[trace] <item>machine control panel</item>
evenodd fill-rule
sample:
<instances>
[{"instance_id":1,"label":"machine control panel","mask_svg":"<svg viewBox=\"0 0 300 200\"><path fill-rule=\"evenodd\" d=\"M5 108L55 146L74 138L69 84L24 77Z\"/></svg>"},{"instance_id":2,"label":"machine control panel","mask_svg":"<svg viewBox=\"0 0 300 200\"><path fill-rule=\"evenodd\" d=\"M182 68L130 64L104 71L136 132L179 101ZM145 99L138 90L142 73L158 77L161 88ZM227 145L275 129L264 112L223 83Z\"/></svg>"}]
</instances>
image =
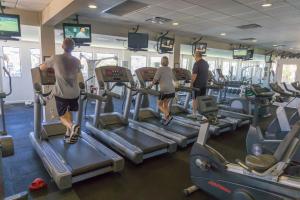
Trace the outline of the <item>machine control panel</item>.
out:
<instances>
[{"instance_id":1,"label":"machine control panel","mask_svg":"<svg viewBox=\"0 0 300 200\"><path fill-rule=\"evenodd\" d=\"M36 67L31 70L32 75L32 79L33 83L38 83L42 85L54 85L56 81L55 77L55 73L53 69L50 68L45 71L42 71L38 68L40 67Z\"/></svg>"},{"instance_id":2,"label":"machine control panel","mask_svg":"<svg viewBox=\"0 0 300 200\"><path fill-rule=\"evenodd\" d=\"M157 71L157 68L147 67L143 67L145 68L140 68L136 70L136 73L139 79L141 79L145 82L149 82L153 81L155 75Z\"/></svg>"},{"instance_id":3,"label":"machine control panel","mask_svg":"<svg viewBox=\"0 0 300 200\"><path fill-rule=\"evenodd\" d=\"M191 79L191 74L189 70L181 68L175 68L173 69L173 73L174 75L176 80L179 81L185 81L189 82Z\"/></svg>"},{"instance_id":4,"label":"machine control panel","mask_svg":"<svg viewBox=\"0 0 300 200\"><path fill-rule=\"evenodd\" d=\"M132 82L133 80L131 73L129 69L123 67L113 66L107 66L105 67L100 67L95 69L97 79L101 82Z\"/></svg>"}]
</instances>

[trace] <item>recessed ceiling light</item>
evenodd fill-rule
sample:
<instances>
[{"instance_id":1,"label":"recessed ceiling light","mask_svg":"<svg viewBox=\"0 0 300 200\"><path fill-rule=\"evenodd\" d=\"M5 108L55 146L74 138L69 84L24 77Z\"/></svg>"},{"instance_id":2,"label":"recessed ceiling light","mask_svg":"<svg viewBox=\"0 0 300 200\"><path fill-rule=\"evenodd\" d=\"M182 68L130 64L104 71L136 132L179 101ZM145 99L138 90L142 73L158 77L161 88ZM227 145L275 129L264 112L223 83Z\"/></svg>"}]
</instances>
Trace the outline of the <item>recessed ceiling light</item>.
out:
<instances>
[{"instance_id":1,"label":"recessed ceiling light","mask_svg":"<svg viewBox=\"0 0 300 200\"><path fill-rule=\"evenodd\" d=\"M272 5L272 3L265 3L260 6L264 7L271 7Z\"/></svg>"},{"instance_id":2,"label":"recessed ceiling light","mask_svg":"<svg viewBox=\"0 0 300 200\"><path fill-rule=\"evenodd\" d=\"M271 7L272 5L271 0L265 0L263 4L260 5L263 7Z\"/></svg>"},{"instance_id":3,"label":"recessed ceiling light","mask_svg":"<svg viewBox=\"0 0 300 200\"><path fill-rule=\"evenodd\" d=\"M174 26L178 26L180 24L177 22L173 22L172 25Z\"/></svg>"},{"instance_id":4,"label":"recessed ceiling light","mask_svg":"<svg viewBox=\"0 0 300 200\"><path fill-rule=\"evenodd\" d=\"M97 7L97 5L91 4L87 6L91 9L96 9Z\"/></svg>"},{"instance_id":5,"label":"recessed ceiling light","mask_svg":"<svg viewBox=\"0 0 300 200\"><path fill-rule=\"evenodd\" d=\"M226 36L226 33L220 33L221 36Z\"/></svg>"}]
</instances>

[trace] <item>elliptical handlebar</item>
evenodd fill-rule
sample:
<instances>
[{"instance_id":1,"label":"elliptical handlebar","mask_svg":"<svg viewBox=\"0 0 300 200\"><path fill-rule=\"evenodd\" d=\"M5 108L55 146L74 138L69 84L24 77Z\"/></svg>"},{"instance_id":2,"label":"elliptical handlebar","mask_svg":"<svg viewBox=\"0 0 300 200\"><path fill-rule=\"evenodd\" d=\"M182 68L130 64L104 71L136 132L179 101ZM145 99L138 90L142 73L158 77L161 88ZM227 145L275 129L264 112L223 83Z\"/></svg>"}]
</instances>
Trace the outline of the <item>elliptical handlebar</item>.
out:
<instances>
[{"instance_id":1,"label":"elliptical handlebar","mask_svg":"<svg viewBox=\"0 0 300 200\"><path fill-rule=\"evenodd\" d=\"M6 75L8 76L9 82L9 92L4 94L6 95L4 96L8 96L11 95L12 91L12 83L11 76L9 72L6 67L3 66L3 70Z\"/></svg>"}]
</instances>

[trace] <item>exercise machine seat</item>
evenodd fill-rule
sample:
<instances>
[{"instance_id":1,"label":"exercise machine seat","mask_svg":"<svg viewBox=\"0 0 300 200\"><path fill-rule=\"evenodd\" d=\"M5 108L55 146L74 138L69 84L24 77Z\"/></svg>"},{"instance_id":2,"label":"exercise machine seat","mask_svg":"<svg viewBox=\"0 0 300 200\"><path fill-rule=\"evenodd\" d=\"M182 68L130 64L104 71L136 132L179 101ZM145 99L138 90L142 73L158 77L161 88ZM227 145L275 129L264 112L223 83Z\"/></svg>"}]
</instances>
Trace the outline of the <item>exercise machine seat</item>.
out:
<instances>
[{"instance_id":1,"label":"exercise machine seat","mask_svg":"<svg viewBox=\"0 0 300 200\"><path fill-rule=\"evenodd\" d=\"M252 169L259 172L264 171L271 167L272 166L277 163L277 162L276 158L272 155L264 154L256 156L254 155L248 155L246 158L246 165Z\"/></svg>"}]
</instances>

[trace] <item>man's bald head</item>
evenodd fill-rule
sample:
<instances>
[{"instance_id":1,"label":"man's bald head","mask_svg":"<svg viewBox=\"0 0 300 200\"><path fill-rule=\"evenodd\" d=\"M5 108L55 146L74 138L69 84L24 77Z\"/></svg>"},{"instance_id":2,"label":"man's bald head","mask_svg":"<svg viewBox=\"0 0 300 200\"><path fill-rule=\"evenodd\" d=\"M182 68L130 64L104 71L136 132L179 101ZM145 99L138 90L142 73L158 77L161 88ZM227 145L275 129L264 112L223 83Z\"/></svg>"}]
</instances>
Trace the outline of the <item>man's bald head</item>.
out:
<instances>
[{"instance_id":1,"label":"man's bald head","mask_svg":"<svg viewBox=\"0 0 300 200\"><path fill-rule=\"evenodd\" d=\"M65 38L63 42L62 47L63 48L65 52L70 53L74 50L75 44L74 40L70 38Z\"/></svg>"}]
</instances>

